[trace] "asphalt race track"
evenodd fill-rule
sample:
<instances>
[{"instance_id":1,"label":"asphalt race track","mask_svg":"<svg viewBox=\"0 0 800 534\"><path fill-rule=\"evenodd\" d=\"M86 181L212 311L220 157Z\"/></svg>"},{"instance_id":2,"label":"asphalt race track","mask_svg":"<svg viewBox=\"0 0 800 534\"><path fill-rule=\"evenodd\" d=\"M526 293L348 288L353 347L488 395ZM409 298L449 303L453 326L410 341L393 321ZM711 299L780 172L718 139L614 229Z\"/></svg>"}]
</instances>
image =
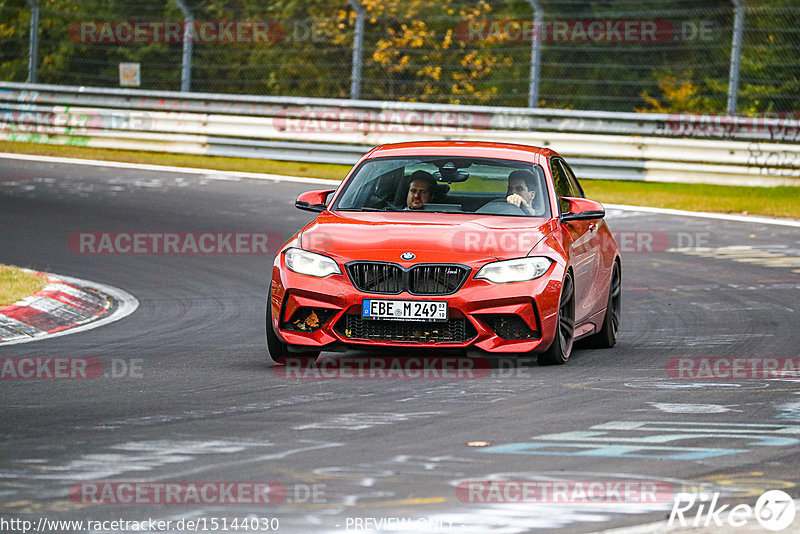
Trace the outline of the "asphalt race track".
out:
<instances>
[{"instance_id":1,"label":"asphalt race track","mask_svg":"<svg viewBox=\"0 0 800 534\"><path fill-rule=\"evenodd\" d=\"M781 489L800 499L800 377L788 373L769 378L744 376L761 360L800 357L800 229L793 227L609 210L608 224L623 237L623 327L616 349L577 351L566 366L546 367L502 361L475 379L286 379L273 372L264 343L264 308L272 258L269 254L79 254L67 247L70 234L85 232L277 232L287 238L313 215L293 208L295 196L315 185L0 159L0 261L90 280L124 289L140 300L140 308L128 318L95 330L0 349L0 357L98 358L110 376L89 380L0 380L0 513L3 518L62 520L200 520L210 529L212 519L278 518L278 532L319 533L361 531L485 533L590 532L667 520L675 492L720 493L719 502L753 504L765 489ZM108 482L198 484L268 482L287 491L281 503L214 502L152 503L144 499L96 504L68 491ZM579 498L518 502L511 493L494 500L457 491L460 481L520 482L626 483L635 488L649 482L670 489L667 498L635 503L635 495L603 503ZM676 377L674 363L717 365L721 378ZM121 532L108 526L90 532ZM327 359L353 355L323 353Z\"/></svg>"}]
</instances>

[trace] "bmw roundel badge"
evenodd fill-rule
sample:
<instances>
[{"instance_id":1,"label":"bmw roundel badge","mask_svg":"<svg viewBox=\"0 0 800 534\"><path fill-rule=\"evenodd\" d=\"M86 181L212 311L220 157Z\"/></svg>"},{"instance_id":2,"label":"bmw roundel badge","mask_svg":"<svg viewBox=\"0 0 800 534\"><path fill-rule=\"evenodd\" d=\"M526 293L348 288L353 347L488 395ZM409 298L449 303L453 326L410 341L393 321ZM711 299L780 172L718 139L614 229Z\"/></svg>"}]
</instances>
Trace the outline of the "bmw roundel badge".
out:
<instances>
[{"instance_id":1,"label":"bmw roundel badge","mask_svg":"<svg viewBox=\"0 0 800 534\"><path fill-rule=\"evenodd\" d=\"M410 252L403 252L405 253L401 254L401 259L406 260L412 260L416 257L414 253Z\"/></svg>"}]
</instances>

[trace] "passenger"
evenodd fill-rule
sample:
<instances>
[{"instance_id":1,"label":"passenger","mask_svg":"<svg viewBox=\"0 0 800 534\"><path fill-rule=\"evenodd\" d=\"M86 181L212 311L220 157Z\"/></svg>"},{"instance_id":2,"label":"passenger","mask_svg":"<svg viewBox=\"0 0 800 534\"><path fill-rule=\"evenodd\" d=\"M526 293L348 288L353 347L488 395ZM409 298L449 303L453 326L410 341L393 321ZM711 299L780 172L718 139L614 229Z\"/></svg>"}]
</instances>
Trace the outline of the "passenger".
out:
<instances>
[{"instance_id":1,"label":"passenger","mask_svg":"<svg viewBox=\"0 0 800 534\"><path fill-rule=\"evenodd\" d=\"M516 170L511 172L508 178L508 185L506 202L519 207L528 215L534 215L533 200L536 194L536 187L537 181L536 177L531 171L525 170Z\"/></svg>"}]
</instances>

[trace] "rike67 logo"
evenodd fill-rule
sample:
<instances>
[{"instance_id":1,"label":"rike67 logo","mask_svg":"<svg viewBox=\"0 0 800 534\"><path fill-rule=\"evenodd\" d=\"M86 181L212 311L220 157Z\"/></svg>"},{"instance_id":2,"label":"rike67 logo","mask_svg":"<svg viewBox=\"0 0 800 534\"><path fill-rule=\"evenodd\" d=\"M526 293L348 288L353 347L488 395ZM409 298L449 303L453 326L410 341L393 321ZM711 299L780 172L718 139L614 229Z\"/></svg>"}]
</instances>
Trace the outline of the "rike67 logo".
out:
<instances>
[{"instance_id":1,"label":"rike67 logo","mask_svg":"<svg viewBox=\"0 0 800 534\"><path fill-rule=\"evenodd\" d=\"M741 527L746 525L754 518L764 529L775 532L784 530L791 526L794 521L796 513L796 506L790 495L780 490L768 490L760 496L753 507L747 504L727 505L719 505L720 493L680 493L676 494L671 513L667 525L672 526L676 523L681 527L708 527L712 525L719 527Z\"/></svg>"}]
</instances>

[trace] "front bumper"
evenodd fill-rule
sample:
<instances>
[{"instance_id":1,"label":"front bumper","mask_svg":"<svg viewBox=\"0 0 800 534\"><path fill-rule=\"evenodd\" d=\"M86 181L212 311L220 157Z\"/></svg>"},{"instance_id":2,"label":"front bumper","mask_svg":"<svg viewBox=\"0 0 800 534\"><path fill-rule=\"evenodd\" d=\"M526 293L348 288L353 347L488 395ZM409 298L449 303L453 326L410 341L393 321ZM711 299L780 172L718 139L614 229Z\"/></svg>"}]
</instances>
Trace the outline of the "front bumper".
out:
<instances>
[{"instance_id":1,"label":"front bumper","mask_svg":"<svg viewBox=\"0 0 800 534\"><path fill-rule=\"evenodd\" d=\"M310 350L323 350L327 347L343 344L354 348L378 347L475 348L494 353L519 353L544 351L552 342L556 328L557 312L564 268L555 262L544 276L531 281L500 284L474 279L475 268L461 288L455 294L428 296L411 295L405 292L393 295L362 292L356 289L345 274L316 278L295 273L280 265L274 265L270 296L274 330L287 344ZM361 320L362 299L445 300L448 304L451 323L408 323L370 319Z\"/></svg>"}]
</instances>

